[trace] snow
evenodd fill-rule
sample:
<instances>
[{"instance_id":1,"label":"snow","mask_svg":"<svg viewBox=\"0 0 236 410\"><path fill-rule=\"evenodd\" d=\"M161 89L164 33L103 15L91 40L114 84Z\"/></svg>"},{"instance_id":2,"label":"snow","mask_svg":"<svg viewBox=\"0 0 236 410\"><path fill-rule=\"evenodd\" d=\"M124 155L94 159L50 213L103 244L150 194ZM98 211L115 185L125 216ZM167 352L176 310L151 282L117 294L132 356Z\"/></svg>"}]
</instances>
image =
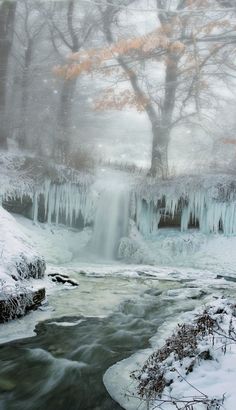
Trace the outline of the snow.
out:
<instances>
[{"instance_id":1,"label":"snow","mask_svg":"<svg viewBox=\"0 0 236 410\"><path fill-rule=\"evenodd\" d=\"M127 263L163 266L172 266L179 269L188 267L200 270L206 270L220 274L224 274L235 275L236 271L236 256L235 252L236 244L236 236L231 236L227 237L222 233L207 235L196 229L190 229L186 232L181 232L180 230L171 228L160 228L156 234L145 237L138 231L135 224L131 221L130 228L129 237L122 238L119 249L119 257Z\"/></svg>"},{"instance_id":2,"label":"snow","mask_svg":"<svg viewBox=\"0 0 236 410\"><path fill-rule=\"evenodd\" d=\"M36 258L40 258L40 256L34 249L31 245L28 239L22 232L20 225L16 221L13 216L8 213L7 211L0 207L0 230L1 234L0 243L0 253L1 251L0 267L1 292L6 292L10 290L16 289L17 279L20 279L20 275L17 269L17 263L24 261L29 262L34 262Z\"/></svg>"},{"instance_id":3,"label":"snow","mask_svg":"<svg viewBox=\"0 0 236 410\"><path fill-rule=\"evenodd\" d=\"M46 261L47 265L58 265L69 264L76 258L83 258L84 253L86 253L86 247L91 237L91 228L86 228L81 231L61 225L51 224L35 223L30 220L15 214L14 216L21 228L21 231L27 236L34 248L38 252L43 255Z\"/></svg>"},{"instance_id":4,"label":"snow","mask_svg":"<svg viewBox=\"0 0 236 410\"><path fill-rule=\"evenodd\" d=\"M230 326L236 327L235 306L236 305L226 299L218 299L209 305L208 310L211 317L216 320L219 327L213 337L210 333L198 341L198 350L199 354L209 350L213 360L206 360L200 359L196 361L192 372L186 374L185 370L191 363L192 358L185 358L179 361L173 357L169 356L162 364L166 380L174 380L169 386L165 387L161 396L150 399L149 403L145 400L140 399L136 390L137 386L136 381L130 378L131 372L141 369L143 365L153 352L162 346L165 340L174 331L174 321L164 325L152 340L152 349L148 349L141 351L109 368L104 376L104 383L109 393L121 406L127 410L134 410L138 408L144 410L148 408L151 410L158 408L165 410L171 410L177 407L172 403L164 403L165 400L172 398L177 402L185 399L196 398L201 399L205 397L221 401L224 396L224 401L222 407L227 410L234 410L236 399L235 383L236 371L236 345L235 334L231 334L234 340L229 340L230 333L229 332ZM202 308L195 311L182 315L181 320L188 324L193 322L198 315L202 313ZM193 409L202 410L207 407L202 404L195 404ZM148 374L142 373L141 380L147 379ZM219 309L224 312L219 314Z\"/></svg>"},{"instance_id":5,"label":"snow","mask_svg":"<svg viewBox=\"0 0 236 410\"><path fill-rule=\"evenodd\" d=\"M235 409L236 396L235 387L236 365L236 340L228 340L229 334L230 322L232 319L232 324L235 328L236 322L235 316L232 316L233 310L228 301L224 300L219 300L212 304L209 310L211 317L216 320L220 327L217 331L220 335L215 334L214 341L212 335L207 336L203 338L199 345L199 352L209 350L213 358L212 360L201 360L199 364L195 366L193 372L186 376L183 370L184 364L176 363L172 366L177 368L178 372L183 375L182 379L177 372L173 385L169 388L165 388L163 392L163 397L169 394L173 397L181 399L184 397L199 396L196 388L205 395L209 397L220 399L225 395L224 408L231 410ZM161 407L167 410L174 408L168 404ZM220 309L226 312L220 315L215 313ZM150 409L156 408L157 402L154 402ZM196 409L205 408L200 404ZM235 339L235 335L231 336Z\"/></svg>"}]
</instances>

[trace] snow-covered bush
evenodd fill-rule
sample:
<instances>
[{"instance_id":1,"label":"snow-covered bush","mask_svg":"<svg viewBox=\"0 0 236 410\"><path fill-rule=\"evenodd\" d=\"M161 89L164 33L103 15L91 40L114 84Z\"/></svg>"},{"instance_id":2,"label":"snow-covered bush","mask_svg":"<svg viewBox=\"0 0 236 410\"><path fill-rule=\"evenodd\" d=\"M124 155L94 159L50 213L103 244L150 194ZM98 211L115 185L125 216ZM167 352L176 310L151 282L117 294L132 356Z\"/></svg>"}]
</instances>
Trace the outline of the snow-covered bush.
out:
<instances>
[{"instance_id":1,"label":"snow-covered bush","mask_svg":"<svg viewBox=\"0 0 236 410\"><path fill-rule=\"evenodd\" d=\"M235 304L225 299L219 299L199 313L195 314L190 322L178 325L174 332L165 342L163 346L152 354L144 364L142 368L132 373L131 377L137 384L137 394L141 401L147 402L147 409L176 409L196 410L200 409L215 410L226 408L233 408L230 404L226 405L225 401L231 398L231 405L234 400L233 396L235 392L232 382L235 376L236 338L236 309ZM215 376L215 369L218 369L221 386L217 388L217 383Z\"/></svg>"}]
</instances>

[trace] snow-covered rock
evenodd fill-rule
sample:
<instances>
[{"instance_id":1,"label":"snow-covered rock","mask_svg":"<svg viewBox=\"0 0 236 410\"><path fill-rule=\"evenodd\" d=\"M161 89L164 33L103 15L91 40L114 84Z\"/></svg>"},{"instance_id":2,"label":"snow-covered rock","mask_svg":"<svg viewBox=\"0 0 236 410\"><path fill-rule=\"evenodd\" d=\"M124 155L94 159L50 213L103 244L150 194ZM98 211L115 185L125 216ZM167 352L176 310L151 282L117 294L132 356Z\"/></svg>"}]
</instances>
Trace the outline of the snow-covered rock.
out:
<instances>
[{"instance_id":1,"label":"snow-covered rock","mask_svg":"<svg viewBox=\"0 0 236 410\"><path fill-rule=\"evenodd\" d=\"M7 211L0 207L0 292L0 322L24 314L27 310L38 306L45 296L45 291L40 284L33 288L28 282L29 279L41 279L44 275L46 267L44 259L34 250L27 238L22 232L20 226L15 220Z\"/></svg>"},{"instance_id":2,"label":"snow-covered rock","mask_svg":"<svg viewBox=\"0 0 236 410\"><path fill-rule=\"evenodd\" d=\"M34 249L29 242L12 215L11 215L0 206L0 230L1 234L0 243L0 253L1 257L0 262L0 276L1 280L7 280L7 282L12 283L20 279L27 279L32 278L39 279L43 277L46 268L44 260Z\"/></svg>"}]
</instances>

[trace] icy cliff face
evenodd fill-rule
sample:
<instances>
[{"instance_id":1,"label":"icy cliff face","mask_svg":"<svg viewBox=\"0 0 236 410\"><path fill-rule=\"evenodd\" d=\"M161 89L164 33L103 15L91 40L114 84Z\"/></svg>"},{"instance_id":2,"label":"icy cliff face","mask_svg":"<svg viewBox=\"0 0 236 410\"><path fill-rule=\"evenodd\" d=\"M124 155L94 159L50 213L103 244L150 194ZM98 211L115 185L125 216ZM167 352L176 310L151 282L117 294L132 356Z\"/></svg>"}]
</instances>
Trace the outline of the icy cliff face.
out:
<instances>
[{"instance_id":1,"label":"icy cliff face","mask_svg":"<svg viewBox=\"0 0 236 410\"><path fill-rule=\"evenodd\" d=\"M86 186L74 184L69 182L65 184L56 184L46 181L43 186L36 191L33 198L33 217L34 221L38 221L39 203L41 200L42 202L41 206L43 207L45 220L49 223L53 222L57 224L59 223L63 223L69 226L73 225L80 217L83 219L83 226L89 223L93 220L94 210L94 201L95 199L92 192L88 190Z\"/></svg>"},{"instance_id":2,"label":"icy cliff face","mask_svg":"<svg viewBox=\"0 0 236 410\"><path fill-rule=\"evenodd\" d=\"M94 211L96 199L96 195L85 185L68 182L69 183L58 184L54 183L47 179L44 183L34 189L24 190L13 190L2 195L3 204L9 208L13 202L13 211L16 207L20 208L18 204L14 206L14 201L18 201L23 205L25 201L29 201L31 204L31 208L30 215L34 222L38 221L57 224L61 223L69 226L76 225L79 219L80 219L83 226L84 226L92 222L94 218Z\"/></svg>"},{"instance_id":3,"label":"icy cliff face","mask_svg":"<svg viewBox=\"0 0 236 410\"><path fill-rule=\"evenodd\" d=\"M217 233L221 231L226 235L236 235L236 201L232 199L227 201L219 201L211 197L208 192L203 190L196 192L190 192L185 198L177 197L175 198L163 197L162 200L149 202L139 197L135 197L135 210L133 215L139 230L146 237L150 236L157 233L161 219L162 219L163 223L169 219L171 224L171 220L174 220L179 214L180 220L180 228L182 232L187 231L190 225L198 227L202 233L208 234L213 233Z\"/></svg>"},{"instance_id":4,"label":"icy cliff face","mask_svg":"<svg viewBox=\"0 0 236 410\"><path fill-rule=\"evenodd\" d=\"M222 232L226 235L236 235L236 191L235 186L230 178L221 179L206 177L204 179L188 178L184 181L171 181L167 184L160 185L159 190L155 187L146 185L144 189L140 189L134 193L132 201L132 216L136 223L139 230L146 238L157 234L160 224L163 225L179 226L182 232L187 231L189 227L199 227L200 231L206 234Z\"/></svg>"}]
</instances>

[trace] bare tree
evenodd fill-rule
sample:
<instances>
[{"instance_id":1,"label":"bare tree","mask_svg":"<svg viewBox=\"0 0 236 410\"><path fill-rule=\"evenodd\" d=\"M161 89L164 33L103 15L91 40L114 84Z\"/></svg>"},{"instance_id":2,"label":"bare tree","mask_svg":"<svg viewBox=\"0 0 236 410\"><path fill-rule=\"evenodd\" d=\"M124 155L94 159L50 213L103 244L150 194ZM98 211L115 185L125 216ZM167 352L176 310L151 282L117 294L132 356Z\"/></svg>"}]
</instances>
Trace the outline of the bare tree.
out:
<instances>
[{"instance_id":1,"label":"bare tree","mask_svg":"<svg viewBox=\"0 0 236 410\"><path fill-rule=\"evenodd\" d=\"M230 77L228 64L231 57L235 55L235 23L224 10L219 13L216 2L199 0L192 2L181 0L173 3L170 9L164 0L156 0L157 12L157 29L142 36L122 36L119 29L119 6L111 1L99 7L103 23L103 31L109 47L88 53L87 59L79 54L75 56L79 61L77 66L70 66L65 75L72 78L84 72L103 71L105 75L116 66L122 67L123 77L114 70L115 86L119 83L119 79L124 82L124 75L134 95L133 100L134 105L145 112L151 124L153 140L150 173L154 175L160 175L165 178L168 173L168 148L171 132L173 128L190 120L202 126L203 120L212 118L220 104L219 95L215 87L216 81L222 86ZM110 89L110 100L108 94L104 95L100 106L107 109L114 108L115 93L112 94ZM131 100L126 94L124 99L118 98L117 109L123 108ZM155 69L158 74L154 76Z\"/></svg>"},{"instance_id":2,"label":"bare tree","mask_svg":"<svg viewBox=\"0 0 236 410\"><path fill-rule=\"evenodd\" d=\"M53 8L53 12L47 16L47 19L50 30L53 47L60 59L63 59L62 52L67 53L76 53L85 47L87 43L90 39L96 27L97 21L96 22L97 15L92 7L79 7L75 0L70 0L67 2L60 2ZM58 113L57 118L58 128L56 131L57 135L55 145L56 149L55 155L58 160L62 162L67 162L71 148L70 145L71 123L71 118L77 81L77 77L69 81L64 80L62 86L59 99Z\"/></svg>"},{"instance_id":3,"label":"bare tree","mask_svg":"<svg viewBox=\"0 0 236 410\"><path fill-rule=\"evenodd\" d=\"M40 18L41 15L38 9L38 5L29 0L22 0L18 6L16 16L18 23L17 27L15 29L16 42L17 42L16 46L12 53L14 58L18 65L18 67L21 72L21 91L20 114L20 121L17 138L19 147L23 149L27 148L28 143L27 138L27 129L28 131L27 123L29 122L28 107L30 91L30 86L34 78L34 69L32 66L34 54L43 30L46 25L46 21Z\"/></svg>"},{"instance_id":4,"label":"bare tree","mask_svg":"<svg viewBox=\"0 0 236 410\"><path fill-rule=\"evenodd\" d=\"M8 133L7 126L5 118L6 98L7 71L9 58L13 39L14 29L14 25L16 5L16 1L3 1L0 5L0 119L1 123L0 136L0 144L1 148L7 148L7 141Z\"/></svg>"}]
</instances>

